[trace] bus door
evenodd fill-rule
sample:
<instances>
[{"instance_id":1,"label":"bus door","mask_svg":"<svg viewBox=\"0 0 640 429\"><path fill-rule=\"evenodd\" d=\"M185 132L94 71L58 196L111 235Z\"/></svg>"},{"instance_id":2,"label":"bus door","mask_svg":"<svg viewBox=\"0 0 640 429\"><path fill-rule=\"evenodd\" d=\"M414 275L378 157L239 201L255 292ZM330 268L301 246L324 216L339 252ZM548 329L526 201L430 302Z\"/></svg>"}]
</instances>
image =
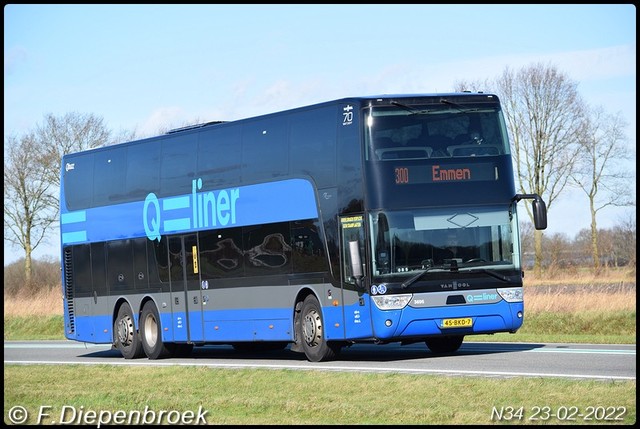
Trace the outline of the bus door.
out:
<instances>
[{"instance_id":1,"label":"bus door","mask_svg":"<svg viewBox=\"0 0 640 429\"><path fill-rule=\"evenodd\" d=\"M362 214L352 215L340 217L341 252L341 275L342 276L345 329L346 338L365 338L371 336L370 310L367 289L365 258L365 231L364 218ZM364 277L358 276L354 272L358 265Z\"/></svg>"},{"instance_id":2,"label":"bus door","mask_svg":"<svg viewBox=\"0 0 640 429\"><path fill-rule=\"evenodd\" d=\"M173 308L173 319L174 341L190 341L195 342L203 340L202 301L199 277L198 243L196 233L190 235L170 237L169 242L170 275L171 279L171 300Z\"/></svg>"}]
</instances>

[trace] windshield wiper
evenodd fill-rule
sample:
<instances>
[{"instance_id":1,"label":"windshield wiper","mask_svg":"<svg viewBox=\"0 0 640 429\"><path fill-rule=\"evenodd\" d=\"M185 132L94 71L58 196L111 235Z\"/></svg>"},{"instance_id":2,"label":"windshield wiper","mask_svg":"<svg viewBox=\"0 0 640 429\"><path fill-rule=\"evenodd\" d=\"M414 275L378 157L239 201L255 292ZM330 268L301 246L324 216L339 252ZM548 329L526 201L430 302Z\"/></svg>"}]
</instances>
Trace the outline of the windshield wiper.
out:
<instances>
[{"instance_id":1,"label":"windshield wiper","mask_svg":"<svg viewBox=\"0 0 640 429\"><path fill-rule=\"evenodd\" d=\"M411 113L412 114L426 114L431 112L430 110L422 109L424 110L419 110L396 101L391 101L391 104L395 106L403 109Z\"/></svg>"},{"instance_id":2,"label":"windshield wiper","mask_svg":"<svg viewBox=\"0 0 640 429\"><path fill-rule=\"evenodd\" d=\"M442 99L441 97L440 102L456 108L459 112L463 113L476 111L479 109L477 108L468 108L463 106L459 104L443 98Z\"/></svg>"},{"instance_id":3,"label":"windshield wiper","mask_svg":"<svg viewBox=\"0 0 640 429\"><path fill-rule=\"evenodd\" d=\"M450 268L444 265L435 265L437 266L432 266L425 269L421 271L401 284L401 288L406 288L418 280L425 274L431 270L436 269L443 269ZM453 265L450 267L452 271L457 271L457 265Z\"/></svg>"},{"instance_id":4,"label":"windshield wiper","mask_svg":"<svg viewBox=\"0 0 640 429\"><path fill-rule=\"evenodd\" d=\"M504 282L508 282L509 280L506 276L502 275L495 271L486 269L484 268L474 268L463 272L476 273L483 273L495 278Z\"/></svg>"}]
</instances>

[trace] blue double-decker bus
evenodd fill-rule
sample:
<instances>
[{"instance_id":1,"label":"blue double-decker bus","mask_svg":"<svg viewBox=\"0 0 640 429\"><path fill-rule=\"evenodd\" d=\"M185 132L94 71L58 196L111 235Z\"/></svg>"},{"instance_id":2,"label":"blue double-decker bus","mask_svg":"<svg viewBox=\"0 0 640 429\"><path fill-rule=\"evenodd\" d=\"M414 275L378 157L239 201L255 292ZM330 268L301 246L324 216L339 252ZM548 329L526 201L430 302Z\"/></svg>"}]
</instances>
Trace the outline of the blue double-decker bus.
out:
<instances>
[{"instance_id":1,"label":"blue double-decker bus","mask_svg":"<svg viewBox=\"0 0 640 429\"><path fill-rule=\"evenodd\" d=\"M65 155L62 159L60 209L62 281L66 338L83 342L113 344L125 358L185 356L196 346L225 343L240 351L290 348L314 362L335 359L342 348L358 343L424 343L432 353L455 353L466 336L517 331L523 323L524 313L517 205L521 199L531 199L536 229L546 228L546 206L537 194L516 194L508 136L498 96L480 92L352 97L231 122L216 122L186 128L149 138Z\"/></svg>"}]
</instances>

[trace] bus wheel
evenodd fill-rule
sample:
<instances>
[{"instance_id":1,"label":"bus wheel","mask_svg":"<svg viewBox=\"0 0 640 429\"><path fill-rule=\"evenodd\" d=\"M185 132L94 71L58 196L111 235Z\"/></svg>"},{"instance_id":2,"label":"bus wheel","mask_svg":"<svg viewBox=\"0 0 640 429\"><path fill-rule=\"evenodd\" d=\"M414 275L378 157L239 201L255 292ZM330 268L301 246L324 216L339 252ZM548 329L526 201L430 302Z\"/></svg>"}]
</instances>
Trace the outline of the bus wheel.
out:
<instances>
[{"instance_id":1,"label":"bus wheel","mask_svg":"<svg viewBox=\"0 0 640 429\"><path fill-rule=\"evenodd\" d=\"M462 344L464 336L450 336L446 337L436 337L425 340L427 347L434 353L450 353L454 352L458 350Z\"/></svg>"},{"instance_id":2,"label":"bus wheel","mask_svg":"<svg viewBox=\"0 0 640 429\"><path fill-rule=\"evenodd\" d=\"M141 314L140 323L140 330L142 346L146 355L150 359L157 359L169 356L171 354L169 348L162 342L161 325L158 311L153 301L148 301L144 306Z\"/></svg>"},{"instance_id":3,"label":"bus wheel","mask_svg":"<svg viewBox=\"0 0 640 429\"><path fill-rule=\"evenodd\" d=\"M337 356L340 349L338 345L332 345L327 343L324 338L324 324L322 319L321 308L319 302L313 295L309 295L304 300L301 311L301 317L300 330L299 334L302 341L302 345L307 359L312 362L318 362L331 359Z\"/></svg>"},{"instance_id":4,"label":"bus wheel","mask_svg":"<svg viewBox=\"0 0 640 429\"><path fill-rule=\"evenodd\" d=\"M139 335L135 328L133 313L128 303L123 303L120 307L115 321L113 330L114 336L114 345L121 353L125 359L134 359L142 357L144 354Z\"/></svg>"}]
</instances>

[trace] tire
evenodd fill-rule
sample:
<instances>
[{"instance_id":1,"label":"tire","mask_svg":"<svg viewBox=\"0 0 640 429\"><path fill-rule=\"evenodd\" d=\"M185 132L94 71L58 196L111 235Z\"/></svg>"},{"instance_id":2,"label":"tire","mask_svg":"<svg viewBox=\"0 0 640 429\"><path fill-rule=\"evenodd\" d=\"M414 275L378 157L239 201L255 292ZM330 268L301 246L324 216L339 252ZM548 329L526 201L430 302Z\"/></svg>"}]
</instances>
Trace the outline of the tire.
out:
<instances>
[{"instance_id":1,"label":"tire","mask_svg":"<svg viewBox=\"0 0 640 429\"><path fill-rule=\"evenodd\" d=\"M340 346L338 343L332 344L326 341L324 335L324 324L320 304L315 296L309 294L305 299L302 305L301 312L301 321L299 325L299 331L297 334L301 340L303 350L308 360L312 362L317 362L329 360L334 358L339 354Z\"/></svg>"},{"instance_id":2,"label":"tire","mask_svg":"<svg viewBox=\"0 0 640 429\"><path fill-rule=\"evenodd\" d=\"M125 302L120 307L113 327L114 345L116 349L118 349L125 359L135 359L143 357L144 353L140 339L140 336L135 327L134 318L133 313L129 304Z\"/></svg>"},{"instance_id":3,"label":"tire","mask_svg":"<svg viewBox=\"0 0 640 429\"><path fill-rule=\"evenodd\" d=\"M157 309L153 301L148 301L144 306L140 318L140 336L143 350L147 357L153 360L171 356L171 348L162 342L162 335L160 317Z\"/></svg>"},{"instance_id":4,"label":"tire","mask_svg":"<svg viewBox=\"0 0 640 429\"><path fill-rule=\"evenodd\" d=\"M426 345L432 352L437 354L452 353L458 350L462 344L464 336L450 336L446 337L436 337L425 340Z\"/></svg>"}]
</instances>

